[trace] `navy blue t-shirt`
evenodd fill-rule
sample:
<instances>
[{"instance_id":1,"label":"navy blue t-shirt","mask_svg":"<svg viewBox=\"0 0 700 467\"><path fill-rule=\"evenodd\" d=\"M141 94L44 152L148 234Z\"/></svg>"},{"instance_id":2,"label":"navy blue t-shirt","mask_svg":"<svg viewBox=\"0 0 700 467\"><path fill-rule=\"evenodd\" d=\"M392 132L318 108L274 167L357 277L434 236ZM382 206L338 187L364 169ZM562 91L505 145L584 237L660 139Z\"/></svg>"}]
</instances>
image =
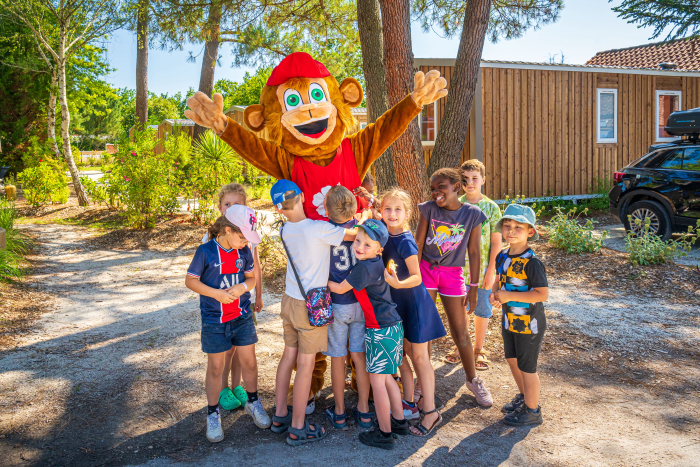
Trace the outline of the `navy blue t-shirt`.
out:
<instances>
[{"instance_id":1,"label":"navy blue t-shirt","mask_svg":"<svg viewBox=\"0 0 700 467\"><path fill-rule=\"evenodd\" d=\"M227 289L246 280L244 274L252 272L254 267L253 256L248 246L238 250L234 249L225 250L214 238L198 247L186 275L198 278L203 284L216 289ZM200 295L200 307L202 321L206 323L225 323L239 317L243 314L250 312L250 293L246 292L233 302L229 304L224 304L213 298Z\"/></svg>"},{"instance_id":2,"label":"navy blue t-shirt","mask_svg":"<svg viewBox=\"0 0 700 467\"><path fill-rule=\"evenodd\" d=\"M366 328L384 329L395 325L401 321L391 296L390 288L384 277L385 270L381 255L369 260L358 260L357 264L352 268L346 279L355 290L357 298L363 310Z\"/></svg>"},{"instance_id":3,"label":"navy blue t-shirt","mask_svg":"<svg viewBox=\"0 0 700 467\"><path fill-rule=\"evenodd\" d=\"M340 246L331 246L331 254L329 276L329 280L340 284L346 279L351 269L357 262L354 254L353 241L343 241ZM331 293L332 303L341 304L353 304L358 302L353 290L343 294ZM328 221L333 225L347 229L353 229L357 224L357 220L353 219L343 224L338 224Z\"/></svg>"}]
</instances>

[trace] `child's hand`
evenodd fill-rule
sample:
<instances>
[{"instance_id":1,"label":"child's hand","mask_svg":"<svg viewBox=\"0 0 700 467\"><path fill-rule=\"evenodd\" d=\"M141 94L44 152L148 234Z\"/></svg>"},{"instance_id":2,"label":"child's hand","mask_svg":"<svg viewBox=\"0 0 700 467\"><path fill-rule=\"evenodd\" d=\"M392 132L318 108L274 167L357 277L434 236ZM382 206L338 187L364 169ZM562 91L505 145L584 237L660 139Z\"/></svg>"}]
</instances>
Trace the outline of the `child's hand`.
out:
<instances>
[{"instance_id":1,"label":"child's hand","mask_svg":"<svg viewBox=\"0 0 700 467\"><path fill-rule=\"evenodd\" d=\"M385 280L389 286L396 289L401 288L401 285L397 277L393 272L393 271L389 269L385 269L384 274Z\"/></svg>"},{"instance_id":2,"label":"child's hand","mask_svg":"<svg viewBox=\"0 0 700 467\"><path fill-rule=\"evenodd\" d=\"M235 301L238 297L234 295L227 290L223 289L219 289L215 294L214 298L221 303L225 304L229 304Z\"/></svg>"},{"instance_id":3,"label":"child's hand","mask_svg":"<svg viewBox=\"0 0 700 467\"><path fill-rule=\"evenodd\" d=\"M489 301L491 305L495 308L500 309L502 308L502 304L497 300L496 300L494 292L489 295Z\"/></svg>"},{"instance_id":4,"label":"child's hand","mask_svg":"<svg viewBox=\"0 0 700 467\"><path fill-rule=\"evenodd\" d=\"M364 187L361 186L352 191L356 195L364 198L370 201L372 196L371 195Z\"/></svg>"},{"instance_id":5,"label":"child's hand","mask_svg":"<svg viewBox=\"0 0 700 467\"><path fill-rule=\"evenodd\" d=\"M470 287L465 297L464 304L467 309L467 314L469 315L473 313L476 309L478 301L478 287Z\"/></svg>"},{"instance_id":6,"label":"child's hand","mask_svg":"<svg viewBox=\"0 0 700 467\"><path fill-rule=\"evenodd\" d=\"M495 281L495 267L493 267L489 266L486 271L484 277L483 288L486 289L491 289Z\"/></svg>"},{"instance_id":7,"label":"child's hand","mask_svg":"<svg viewBox=\"0 0 700 467\"><path fill-rule=\"evenodd\" d=\"M367 220L373 218L373 211L370 209L365 209L362 213L359 222L361 224L365 222Z\"/></svg>"},{"instance_id":8,"label":"child's hand","mask_svg":"<svg viewBox=\"0 0 700 467\"><path fill-rule=\"evenodd\" d=\"M339 284L335 282L331 281L329 281L328 284L328 286L331 292L336 293L337 293L336 291Z\"/></svg>"},{"instance_id":9,"label":"child's hand","mask_svg":"<svg viewBox=\"0 0 700 467\"><path fill-rule=\"evenodd\" d=\"M263 301L262 294L256 294L255 304L254 309L255 313L260 313L263 308Z\"/></svg>"},{"instance_id":10,"label":"child's hand","mask_svg":"<svg viewBox=\"0 0 700 467\"><path fill-rule=\"evenodd\" d=\"M497 291L493 293L494 297L494 299L500 303L503 303L509 301L506 295L508 292L501 290L497 290Z\"/></svg>"},{"instance_id":11,"label":"child's hand","mask_svg":"<svg viewBox=\"0 0 700 467\"><path fill-rule=\"evenodd\" d=\"M227 289L226 290L232 295L236 298L237 298L246 293L247 289L243 284L237 284Z\"/></svg>"}]
</instances>

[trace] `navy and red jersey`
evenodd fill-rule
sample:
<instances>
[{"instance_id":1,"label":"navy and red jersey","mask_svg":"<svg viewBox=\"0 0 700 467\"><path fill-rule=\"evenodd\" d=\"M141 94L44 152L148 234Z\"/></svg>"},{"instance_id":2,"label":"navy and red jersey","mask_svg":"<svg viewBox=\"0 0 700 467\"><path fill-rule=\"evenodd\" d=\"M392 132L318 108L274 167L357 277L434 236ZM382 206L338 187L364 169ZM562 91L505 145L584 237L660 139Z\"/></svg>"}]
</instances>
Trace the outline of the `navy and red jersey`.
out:
<instances>
[{"instance_id":1,"label":"navy and red jersey","mask_svg":"<svg viewBox=\"0 0 700 467\"><path fill-rule=\"evenodd\" d=\"M391 296L390 288L384 277L384 267L381 255L369 260L358 260L346 279L353 288L356 296L362 308L365 318L365 324L366 328L384 329L398 324L401 320Z\"/></svg>"},{"instance_id":2,"label":"navy and red jersey","mask_svg":"<svg viewBox=\"0 0 700 467\"><path fill-rule=\"evenodd\" d=\"M353 241L343 241L339 246L331 246L331 253L329 275L329 280L340 284L346 279L351 269L357 261L354 255ZM353 304L359 302L352 290L343 294L331 293L332 303L341 304ZM353 229L357 224L357 220L353 218L349 221L343 224L338 224L328 221L333 225L347 229Z\"/></svg>"},{"instance_id":3,"label":"navy and red jersey","mask_svg":"<svg viewBox=\"0 0 700 467\"><path fill-rule=\"evenodd\" d=\"M186 275L198 278L203 284L216 289L227 289L246 280L244 274L252 272L254 267L253 256L248 245L242 249L224 249L216 240L212 239L198 247ZM224 304L213 298L200 295L200 306L202 322L209 323L224 323L237 318L243 314L250 312L250 292L247 291L231 304Z\"/></svg>"}]
</instances>

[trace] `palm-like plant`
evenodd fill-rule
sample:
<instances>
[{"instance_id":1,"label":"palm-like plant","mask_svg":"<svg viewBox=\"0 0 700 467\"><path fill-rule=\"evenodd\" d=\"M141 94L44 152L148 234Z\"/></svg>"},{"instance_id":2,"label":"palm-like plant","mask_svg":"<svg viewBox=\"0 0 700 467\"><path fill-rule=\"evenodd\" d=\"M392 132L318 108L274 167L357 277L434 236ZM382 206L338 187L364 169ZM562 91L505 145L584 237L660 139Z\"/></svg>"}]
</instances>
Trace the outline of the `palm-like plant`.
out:
<instances>
[{"instance_id":1,"label":"palm-like plant","mask_svg":"<svg viewBox=\"0 0 700 467\"><path fill-rule=\"evenodd\" d=\"M235 163L235 153L232 148L225 143L212 131L208 130L202 136L199 141L195 142L193 146L193 152L195 156L203 160L204 163L209 165L211 170L210 174L214 176L214 183L218 186L220 177L228 178L225 176L230 170L230 166Z\"/></svg>"}]
</instances>

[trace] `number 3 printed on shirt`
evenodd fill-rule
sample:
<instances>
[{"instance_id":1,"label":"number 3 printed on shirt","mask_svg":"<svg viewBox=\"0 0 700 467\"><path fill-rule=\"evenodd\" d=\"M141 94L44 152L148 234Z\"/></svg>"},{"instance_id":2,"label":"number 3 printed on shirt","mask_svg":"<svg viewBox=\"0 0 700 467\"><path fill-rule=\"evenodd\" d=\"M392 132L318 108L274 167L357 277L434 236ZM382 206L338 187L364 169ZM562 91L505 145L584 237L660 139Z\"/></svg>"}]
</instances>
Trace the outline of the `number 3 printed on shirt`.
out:
<instances>
[{"instance_id":1,"label":"number 3 printed on shirt","mask_svg":"<svg viewBox=\"0 0 700 467\"><path fill-rule=\"evenodd\" d=\"M347 271L350 267L355 265L357 261L354 254L353 250L348 251L348 247L344 245L334 247L332 252L334 257L338 257L340 261L335 263L336 269L340 271Z\"/></svg>"}]
</instances>

